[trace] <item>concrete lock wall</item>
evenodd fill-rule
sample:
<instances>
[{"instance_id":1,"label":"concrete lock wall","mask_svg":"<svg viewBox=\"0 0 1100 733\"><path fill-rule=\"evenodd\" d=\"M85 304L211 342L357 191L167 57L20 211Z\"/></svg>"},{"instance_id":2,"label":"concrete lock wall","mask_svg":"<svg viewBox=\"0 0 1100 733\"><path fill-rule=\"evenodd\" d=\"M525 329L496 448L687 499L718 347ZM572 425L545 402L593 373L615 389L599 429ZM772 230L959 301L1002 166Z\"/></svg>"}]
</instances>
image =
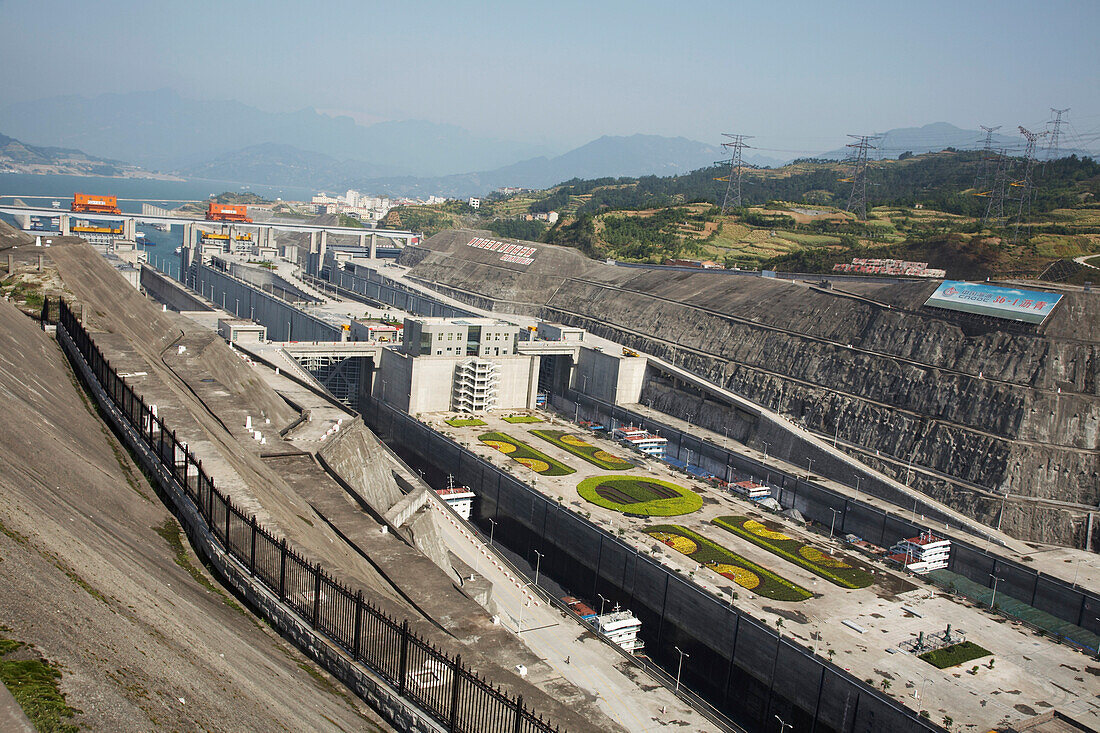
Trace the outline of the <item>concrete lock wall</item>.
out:
<instances>
[{"instance_id":1,"label":"concrete lock wall","mask_svg":"<svg viewBox=\"0 0 1100 733\"><path fill-rule=\"evenodd\" d=\"M785 508L794 507L806 518L827 526L833 520L833 509L837 509L834 530L837 535L852 533L880 546L890 546L902 538L914 536L925 528L905 509L888 512L809 481L765 465L756 459L698 439L671 426L621 407L607 404L575 392L568 396L581 403L581 416L598 421L636 424L657 430L670 441L666 450L671 456L686 457L686 450L692 450L692 464L723 478L727 465L763 480L778 488L778 499ZM949 569L987 588L992 584L991 576L1003 578L998 584L998 591L1094 633L1100 633L1100 596L954 538ZM555 397L555 405L572 414L575 402ZM918 511L941 522L949 519L919 506ZM860 489L874 486L873 482L863 481Z\"/></svg>"},{"instance_id":2,"label":"concrete lock wall","mask_svg":"<svg viewBox=\"0 0 1100 733\"><path fill-rule=\"evenodd\" d=\"M432 298L420 295L368 268L354 266L354 273L339 268L334 265L325 270L327 281L343 290L366 298L374 304L384 306L389 305L422 316L451 318L470 317L477 315L469 311L442 303Z\"/></svg>"},{"instance_id":3,"label":"concrete lock wall","mask_svg":"<svg viewBox=\"0 0 1100 733\"><path fill-rule=\"evenodd\" d=\"M200 264L195 264L192 285L194 290L213 302L239 317L252 320L267 326L269 339L276 341L340 341L342 337L341 329L303 312L283 301L248 284L238 280L223 272Z\"/></svg>"},{"instance_id":4,"label":"concrete lock wall","mask_svg":"<svg viewBox=\"0 0 1100 733\"><path fill-rule=\"evenodd\" d=\"M771 725L776 714L799 730L854 732L889 730L901 732L935 730L939 728L806 649L778 636L775 631L697 588L652 559L541 494L422 423L373 399L365 405L364 418L375 433L419 462L455 476L456 482L473 487L477 493L474 520L487 534L489 517L495 521L495 540L533 561L533 549L542 552L541 571L577 595L594 599L597 593L632 610L643 623L642 634L650 657L668 669L675 669L678 647L692 656L682 670L682 681L743 726L753 727Z\"/></svg>"},{"instance_id":5,"label":"concrete lock wall","mask_svg":"<svg viewBox=\"0 0 1100 733\"><path fill-rule=\"evenodd\" d=\"M148 265L141 265L140 284L151 297L175 311L209 311L213 310L204 302L193 296L174 281L163 275Z\"/></svg>"}]
</instances>

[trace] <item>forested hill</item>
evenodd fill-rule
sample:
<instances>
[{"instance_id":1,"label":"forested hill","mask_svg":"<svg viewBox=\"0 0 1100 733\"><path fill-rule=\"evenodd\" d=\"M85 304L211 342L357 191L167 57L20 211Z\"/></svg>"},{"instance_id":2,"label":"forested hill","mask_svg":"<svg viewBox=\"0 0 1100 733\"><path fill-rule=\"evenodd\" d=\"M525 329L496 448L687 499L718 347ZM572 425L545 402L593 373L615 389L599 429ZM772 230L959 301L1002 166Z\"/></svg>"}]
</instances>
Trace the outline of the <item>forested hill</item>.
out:
<instances>
[{"instance_id":1,"label":"forested hill","mask_svg":"<svg viewBox=\"0 0 1100 733\"><path fill-rule=\"evenodd\" d=\"M965 216L982 216L989 198L974 195L993 188L998 160L987 160L981 152L950 150L917 156L903 154L899 160L872 161L867 168L867 206L891 205L910 206L919 204L932 209ZM636 210L659 208L687 202L721 203L728 185L722 180L730 171L717 165L680 176L566 181L531 207L533 211L570 211L578 213L595 213L610 209ZM850 165L829 161L799 161L777 169L745 169L742 173L742 201L748 206L780 201L844 206L852 189ZM1100 164L1090 158L1071 157L1034 165L1032 210L1037 213L1072 206L1089 197L1100 197ZM1004 179L1009 183L1023 180L1025 161L1011 157L1005 161ZM1008 199L1018 196L1020 186L1008 186Z\"/></svg>"}]
</instances>

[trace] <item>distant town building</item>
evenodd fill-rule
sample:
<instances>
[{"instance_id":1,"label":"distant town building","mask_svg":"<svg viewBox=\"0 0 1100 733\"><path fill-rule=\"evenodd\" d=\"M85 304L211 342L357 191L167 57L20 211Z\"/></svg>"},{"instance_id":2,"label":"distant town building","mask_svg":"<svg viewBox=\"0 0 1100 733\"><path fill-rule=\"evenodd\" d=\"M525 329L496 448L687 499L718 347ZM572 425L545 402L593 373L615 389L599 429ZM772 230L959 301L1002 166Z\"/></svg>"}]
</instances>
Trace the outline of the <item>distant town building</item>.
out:
<instances>
[{"instance_id":1,"label":"distant town building","mask_svg":"<svg viewBox=\"0 0 1100 733\"><path fill-rule=\"evenodd\" d=\"M468 201L469 206L475 210L480 208L480 203L481 203L479 198L471 197Z\"/></svg>"}]
</instances>

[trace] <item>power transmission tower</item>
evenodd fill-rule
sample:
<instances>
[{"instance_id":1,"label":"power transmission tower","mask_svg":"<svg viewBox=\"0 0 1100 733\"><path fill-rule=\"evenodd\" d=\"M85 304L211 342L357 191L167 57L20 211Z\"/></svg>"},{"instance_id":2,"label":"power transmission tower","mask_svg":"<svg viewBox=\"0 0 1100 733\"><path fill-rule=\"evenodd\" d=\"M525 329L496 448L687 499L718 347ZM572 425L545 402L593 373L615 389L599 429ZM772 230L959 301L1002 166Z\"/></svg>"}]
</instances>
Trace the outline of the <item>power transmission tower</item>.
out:
<instances>
[{"instance_id":1,"label":"power transmission tower","mask_svg":"<svg viewBox=\"0 0 1100 733\"><path fill-rule=\"evenodd\" d=\"M1055 119L1048 122L1048 124L1052 124L1053 128L1050 133L1050 140L1046 149L1046 161L1057 159L1058 155L1061 135L1061 128L1064 123L1062 116L1070 110L1070 108L1060 109L1051 108L1051 112L1055 115Z\"/></svg>"},{"instance_id":2,"label":"power transmission tower","mask_svg":"<svg viewBox=\"0 0 1100 733\"><path fill-rule=\"evenodd\" d=\"M847 135L858 142L846 145L846 147L855 149L854 160L854 168L850 177L841 181L852 181L853 187L846 209L851 213L855 213L860 220L865 220L867 216L866 211L866 171L868 159L868 151L876 148L870 143L880 136L869 136Z\"/></svg>"},{"instance_id":3,"label":"power transmission tower","mask_svg":"<svg viewBox=\"0 0 1100 733\"><path fill-rule=\"evenodd\" d=\"M1019 131L1025 138L1027 142L1025 153L1025 164L1023 177L1020 181L1012 182L1011 186L1020 188L1019 205L1015 221L1012 243L1014 246L1018 239L1020 227L1026 218L1027 235L1030 236L1030 218L1033 182L1032 181L1032 170L1035 159L1036 144L1039 138L1046 136L1048 132L1038 133L1032 132L1019 125Z\"/></svg>"},{"instance_id":4,"label":"power transmission tower","mask_svg":"<svg viewBox=\"0 0 1100 733\"><path fill-rule=\"evenodd\" d=\"M730 170L727 178L727 187L721 209L721 214L726 214L730 208L738 208L742 207L741 184L741 176L743 164L743 149L752 147L744 142L754 136L723 133L730 141L722 143L723 147L730 151L731 157L729 162Z\"/></svg>"},{"instance_id":5,"label":"power transmission tower","mask_svg":"<svg viewBox=\"0 0 1100 733\"><path fill-rule=\"evenodd\" d=\"M978 196L985 196L989 198L982 223L987 226L993 222L1001 220L1004 216L1004 203L1006 191L1008 164L1009 158L1006 150L1001 149L996 157L992 186L988 192L979 192Z\"/></svg>"},{"instance_id":6,"label":"power transmission tower","mask_svg":"<svg viewBox=\"0 0 1100 733\"><path fill-rule=\"evenodd\" d=\"M1002 127L1000 125L992 127L980 125L981 129L986 132L983 149L982 160L978 173L975 179L974 188L978 193L978 195L985 195L989 192L984 191L985 185L988 178L990 163L994 159L992 147L992 137L994 132Z\"/></svg>"}]
</instances>

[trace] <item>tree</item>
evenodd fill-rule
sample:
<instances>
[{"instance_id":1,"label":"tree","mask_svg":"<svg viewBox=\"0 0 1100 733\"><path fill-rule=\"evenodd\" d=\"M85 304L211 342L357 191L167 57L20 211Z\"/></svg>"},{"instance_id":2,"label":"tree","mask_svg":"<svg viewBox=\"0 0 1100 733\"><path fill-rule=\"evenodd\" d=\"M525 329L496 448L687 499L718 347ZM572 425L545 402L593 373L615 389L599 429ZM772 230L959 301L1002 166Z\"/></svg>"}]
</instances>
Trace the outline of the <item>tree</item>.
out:
<instances>
[{"instance_id":1,"label":"tree","mask_svg":"<svg viewBox=\"0 0 1100 733\"><path fill-rule=\"evenodd\" d=\"M944 715L942 719L942 723L944 727L950 730L953 723L953 718L948 715Z\"/></svg>"}]
</instances>

